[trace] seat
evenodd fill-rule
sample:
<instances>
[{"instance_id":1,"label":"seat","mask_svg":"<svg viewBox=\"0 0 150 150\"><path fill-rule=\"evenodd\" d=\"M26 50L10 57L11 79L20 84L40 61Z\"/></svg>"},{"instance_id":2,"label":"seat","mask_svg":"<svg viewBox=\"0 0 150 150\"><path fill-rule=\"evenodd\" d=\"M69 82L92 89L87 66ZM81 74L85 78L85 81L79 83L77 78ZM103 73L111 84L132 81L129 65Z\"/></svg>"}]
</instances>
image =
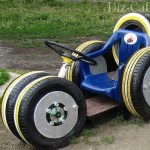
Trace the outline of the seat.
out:
<instances>
[{"instance_id":1,"label":"seat","mask_svg":"<svg viewBox=\"0 0 150 150\"><path fill-rule=\"evenodd\" d=\"M111 97L112 95L113 93L114 95L114 90L116 87L118 81L116 80L112 80L109 75L108 73L102 73L104 74L90 75L81 83L81 88L82 88L89 91L94 93L107 95Z\"/></svg>"},{"instance_id":2,"label":"seat","mask_svg":"<svg viewBox=\"0 0 150 150\"><path fill-rule=\"evenodd\" d=\"M119 64L118 69L115 73L115 74L109 72L114 70L113 69L115 68L111 68L113 61L108 59L105 59L105 61L100 60L95 62L97 62L97 66L93 67L93 68L88 64L84 62L80 63L82 77L81 82L82 80L80 87L83 89L93 93L105 95L117 100L121 100L120 89L122 75L123 69L124 66L132 55L142 47L146 47L150 45L149 37L144 33L135 32L131 31L123 30L118 30L117 32L113 34L107 42L102 49L92 52L87 55L94 59L100 59L100 56L103 56L109 53L112 47L116 42L120 41L119 60ZM136 36L135 43L130 43L130 41L125 41L125 37L128 35L132 35L132 34ZM119 75L116 79L115 76L113 75ZM101 68L100 71L96 68Z\"/></svg>"}]
</instances>

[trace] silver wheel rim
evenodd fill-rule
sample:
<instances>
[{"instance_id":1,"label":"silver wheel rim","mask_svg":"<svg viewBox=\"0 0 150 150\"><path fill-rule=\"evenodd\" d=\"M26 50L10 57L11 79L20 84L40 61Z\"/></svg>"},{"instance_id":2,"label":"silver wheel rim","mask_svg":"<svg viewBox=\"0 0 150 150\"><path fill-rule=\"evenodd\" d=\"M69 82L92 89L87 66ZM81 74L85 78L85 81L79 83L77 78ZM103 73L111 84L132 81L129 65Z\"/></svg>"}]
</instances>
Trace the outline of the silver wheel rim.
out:
<instances>
[{"instance_id":1,"label":"silver wheel rim","mask_svg":"<svg viewBox=\"0 0 150 150\"><path fill-rule=\"evenodd\" d=\"M149 66L148 70L147 70L143 80L143 93L145 100L149 107L150 107L150 68Z\"/></svg>"},{"instance_id":2,"label":"silver wheel rim","mask_svg":"<svg viewBox=\"0 0 150 150\"><path fill-rule=\"evenodd\" d=\"M58 138L62 137L66 135L73 129L77 122L78 116L78 107L74 99L67 93L60 91L55 91L49 93L40 99L40 100L36 106L34 113L34 122L37 129L42 135L48 138Z\"/></svg>"}]
</instances>

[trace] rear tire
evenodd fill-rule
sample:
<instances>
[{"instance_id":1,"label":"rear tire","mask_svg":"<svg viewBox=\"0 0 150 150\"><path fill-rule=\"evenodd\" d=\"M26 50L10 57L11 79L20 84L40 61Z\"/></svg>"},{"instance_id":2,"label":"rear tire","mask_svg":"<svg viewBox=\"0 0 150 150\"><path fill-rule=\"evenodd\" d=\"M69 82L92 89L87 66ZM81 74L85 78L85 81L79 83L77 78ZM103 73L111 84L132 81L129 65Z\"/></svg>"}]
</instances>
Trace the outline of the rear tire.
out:
<instances>
[{"instance_id":1,"label":"rear tire","mask_svg":"<svg viewBox=\"0 0 150 150\"><path fill-rule=\"evenodd\" d=\"M22 91L22 95L19 96L19 100L17 104L16 108L20 108L15 112L18 119L18 124L16 124L17 128L20 128L20 134L26 142L40 149L58 149L65 146L69 144L69 140L73 137L77 137L81 131L85 123L86 117L86 105L84 97L80 89L76 85L69 81L61 78L55 77L57 78L51 77L45 77L38 79L29 84L27 88Z\"/></svg>"},{"instance_id":2,"label":"rear tire","mask_svg":"<svg viewBox=\"0 0 150 150\"><path fill-rule=\"evenodd\" d=\"M33 71L20 76L13 81L6 89L2 99L2 116L3 122L7 129L12 133L18 138L21 140L23 139L19 136L19 135L16 129L14 121L14 109L18 96L23 88L28 84L34 80L44 76L48 75L49 73L42 71Z\"/></svg>"},{"instance_id":3,"label":"rear tire","mask_svg":"<svg viewBox=\"0 0 150 150\"><path fill-rule=\"evenodd\" d=\"M146 14L142 13L129 13L121 17L117 23L116 24L114 28L114 29L113 33L120 29L124 29L128 30L137 31L143 32L149 35L150 37L150 16ZM119 48L120 46L118 41L113 47L112 49L114 58L117 64L119 64Z\"/></svg>"}]
</instances>

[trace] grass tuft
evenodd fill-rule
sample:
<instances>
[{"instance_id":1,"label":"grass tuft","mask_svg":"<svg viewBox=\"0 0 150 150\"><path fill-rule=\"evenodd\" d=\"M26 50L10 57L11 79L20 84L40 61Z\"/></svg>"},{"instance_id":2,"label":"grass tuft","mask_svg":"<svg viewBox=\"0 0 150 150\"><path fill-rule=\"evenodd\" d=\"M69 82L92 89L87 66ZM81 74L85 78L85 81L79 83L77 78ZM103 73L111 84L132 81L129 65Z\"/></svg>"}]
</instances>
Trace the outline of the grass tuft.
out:
<instances>
[{"instance_id":1,"label":"grass tuft","mask_svg":"<svg viewBox=\"0 0 150 150\"><path fill-rule=\"evenodd\" d=\"M1 69L0 70L0 85L1 85L7 82L8 80L9 82L10 77L9 72L8 74L5 70Z\"/></svg>"},{"instance_id":2,"label":"grass tuft","mask_svg":"<svg viewBox=\"0 0 150 150\"><path fill-rule=\"evenodd\" d=\"M93 128L89 129L85 128L82 133L81 136L83 137L83 141L85 144L89 144L90 146L91 143L89 139L91 137L97 134L97 130L96 129L98 128Z\"/></svg>"},{"instance_id":3,"label":"grass tuft","mask_svg":"<svg viewBox=\"0 0 150 150\"><path fill-rule=\"evenodd\" d=\"M69 142L69 143L74 145L80 143L80 142L79 138L76 138L74 137L70 139Z\"/></svg>"},{"instance_id":4,"label":"grass tuft","mask_svg":"<svg viewBox=\"0 0 150 150\"><path fill-rule=\"evenodd\" d=\"M8 71L13 72L17 74L22 75L30 71L24 70L20 70L12 69Z\"/></svg>"},{"instance_id":5,"label":"grass tuft","mask_svg":"<svg viewBox=\"0 0 150 150\"><path fill-rule=\"evenodd\" d=\"M102 137L101 140L104 144L111 144L115 142L115 137L113 136L104 136L106 137Z\"/></svg>"},{"instance_id":6,"label":"grass tuft","mask_svg":"<svg viewBox=\"0 0 150 150\"><path fill-rule=\"evenodd\" d=\"M128 121L123 119L123 116L117 116L117 117L113 119L109 122L108 121L108 125L116 125L114 126L119 125L124 125L127 126L125 125L135 124L141 127L144 125L144 120L139 118L132 118L129 120Z\"/></svg>"}]
</instances>

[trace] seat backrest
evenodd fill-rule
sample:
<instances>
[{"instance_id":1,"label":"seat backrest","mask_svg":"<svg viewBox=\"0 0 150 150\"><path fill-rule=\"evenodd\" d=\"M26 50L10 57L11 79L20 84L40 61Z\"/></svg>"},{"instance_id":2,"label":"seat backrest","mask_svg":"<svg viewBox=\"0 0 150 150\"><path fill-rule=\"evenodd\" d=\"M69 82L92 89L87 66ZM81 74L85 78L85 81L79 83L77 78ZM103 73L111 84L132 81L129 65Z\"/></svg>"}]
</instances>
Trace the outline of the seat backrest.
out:
<instances>
[{"instance_id":1,"label":"seat backrest","mask_svg":"<svg viewBox=\"0 0 150 150\"><path fill-rule=\"evenodd\" d=\"M146 47L150 45L150 40L148 39L150 39L147 34L139 32L128 31L130 32L126 34L125 33L124 38L120 39L121 40L117 43L119 47L119 64L126 64L129 59L133 54L134 53L142 48Z\"/></svg>"}]
</instances>

